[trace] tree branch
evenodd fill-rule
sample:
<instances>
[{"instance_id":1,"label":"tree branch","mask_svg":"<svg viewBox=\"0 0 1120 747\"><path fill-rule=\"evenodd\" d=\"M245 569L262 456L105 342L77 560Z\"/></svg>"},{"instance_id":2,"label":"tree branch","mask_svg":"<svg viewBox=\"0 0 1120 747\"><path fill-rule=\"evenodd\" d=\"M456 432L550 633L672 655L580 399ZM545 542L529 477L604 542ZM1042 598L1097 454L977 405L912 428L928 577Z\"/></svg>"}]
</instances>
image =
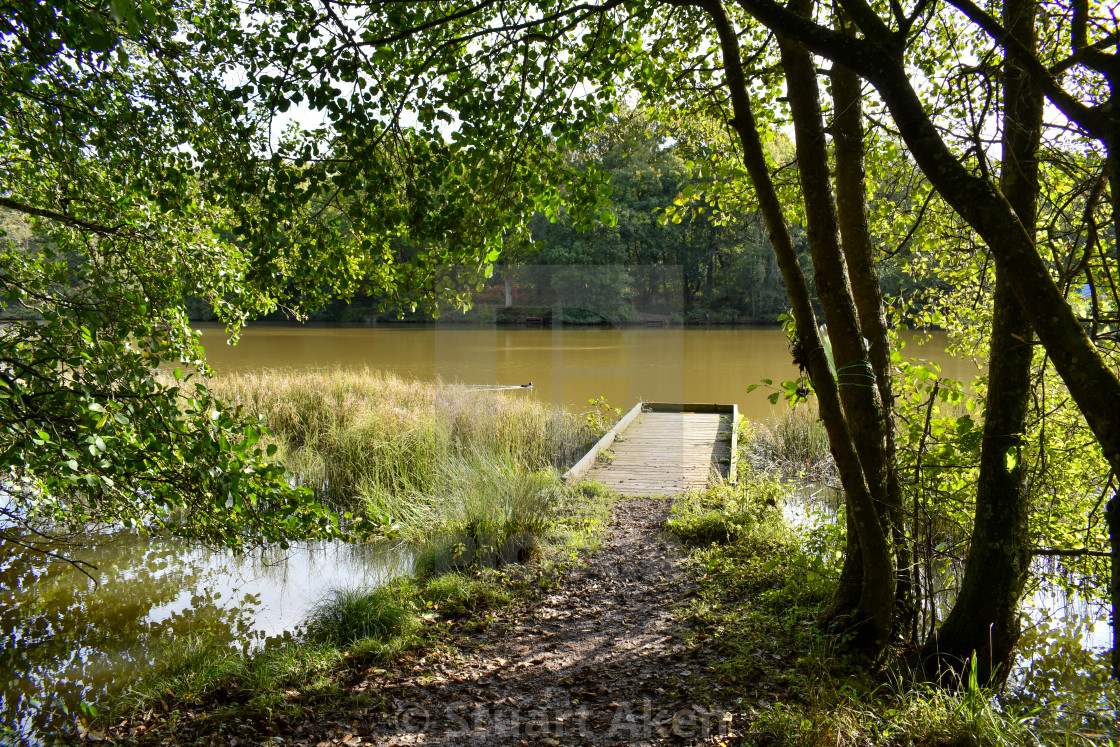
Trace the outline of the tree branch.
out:
<instances>
[{"instance_id":1,"label":"tree branch","mask_svg":"<svg viewBox=\"0 0 1120 747\"><path fill-rule=\"evenodd\" d=\"M77 228L90 231L102 235L119 235L126 224L119 224L115 226L106 226L77 218L67 214L28 205L21 203L6 197L0 197L0 206L22 213L52 220Z\"/></svg>"},{"instance_id":2,"label":"tree branch","mask_svg":"<svg viewBox=\"0 0 1120 747\"><path fill-rule=\"evenodd\" d=\"M1064 90L1038 58L994 18L971 0L947 0L949 2L1002 46L1021 66L1024 70L1066 117L1083 127L1095 138L1109 143L1112 125L1107 114L1098 108L1086 106Z\"/></svg>"},{"instance_id":3,"label":"tree branch","mask_svg":"<svg viewBox=\"0 0 1120 747\"><path fill-rule=\"evenodd\" d=\"M1112 557L1113 553L1104 551L1096 551L1085 549L1070 549L1048 548L1035 548L1031 550L1033 555L1038 556L1077 557Z\"/></svg>"},{"instance_id":4,"label":"tree branch","mask_svg":"<svg viewBox=\"0 0 1120 747\"><path fill-rule=\"evenodd\" d=\"M492 27L454 40L455 41L467 41L476 37L512 31L519 31L547 24L557 20L583 12L598 13L610 10L622 4L623 0L609 0L601 5L582 3L534 20ZM385 46L410 37L422 32L472 15L498 2L498 0L485 0L476 5L458 12L402 31L394 35L361 42L359 46Z\"/></svg>"}]
</instances>

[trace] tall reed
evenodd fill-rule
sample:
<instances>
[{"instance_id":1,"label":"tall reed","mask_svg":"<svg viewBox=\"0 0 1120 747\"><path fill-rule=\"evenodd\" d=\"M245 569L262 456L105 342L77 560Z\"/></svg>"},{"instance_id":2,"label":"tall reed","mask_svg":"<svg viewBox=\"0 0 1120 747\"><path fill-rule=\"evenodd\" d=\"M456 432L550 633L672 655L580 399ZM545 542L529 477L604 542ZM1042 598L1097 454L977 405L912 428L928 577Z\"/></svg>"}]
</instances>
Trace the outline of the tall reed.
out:
<instances>
[{"instance_id":1,"label":"tall reed","mask_svg":"<svg viewBox=\"0 0 1120 747\"><path fill-rule=\"evenodd\" d=\"M535 402L521 392L479 391L460 386L406 380L381 371L336 369L331 371L267 371L221 376L210 384L218 398L251 414L260 414L270 430L280 458L301 483L342 508L385 512L403 524L407 534L425 534L477 524L506 534L545 520L547 486L556 480L554 469L573 464L589 445L593 435L580 419L562 410Z\"/></svg>"},{"instance_id":2,"label":"tall reed","mask_svg":"<svg viewBox=\"0 0 1120 747\"><path fill-rule=\"evenodd\" d=\"M835 469L826 432L815 407L800 406L754 426L752 430L742 435L744 452L748 462L757 469L779 473L786 478L796 478L828 483L834 479Z\"/></svg>"}]
</instances>

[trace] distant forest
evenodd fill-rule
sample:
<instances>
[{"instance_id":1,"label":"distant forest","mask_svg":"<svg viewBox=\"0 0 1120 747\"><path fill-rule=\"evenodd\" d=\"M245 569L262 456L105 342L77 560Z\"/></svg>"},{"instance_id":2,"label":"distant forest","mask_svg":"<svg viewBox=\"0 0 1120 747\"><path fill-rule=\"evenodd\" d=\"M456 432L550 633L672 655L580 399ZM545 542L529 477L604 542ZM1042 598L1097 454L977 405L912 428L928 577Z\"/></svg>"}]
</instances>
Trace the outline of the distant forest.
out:
<instances>
[{"instance_id":1,"label":"distant forest","mask_svg":"<svg viewBox=\"0 0 1120 747\"><path fill-rule=\"evenodd\" d=\"M596 169L608 183L612 208L590 227L578 225L562 208L550 217L538 212L530 221L527 240L510 241L487 283L467 290L470 309L413 307L408 299L380 296L374 289L360 290L351 298L334 297L309 314L309 321L449 322L454 323L522 323L527 317L548 320L560 308L565 323L588 324L654 321L676 324L775 324L788 309L785 286L760 217L750 209L750 195L738 198L733 206L717 203L712 175L696 165L712 158L706 138L692 127L676 128L632 112L602 130L588 150L568 156L573 170ZM911 252L881 253L878 264L884 295L922 302L941 290L942 281L932 272L916 280L906 271ZM790 189L796 189L796 163L791 142L779 133L768 146L777 172ZM0 213L6 235L33 248L38 241L26 223ZM813 293L806 231L791 215L792 232ZM185 302L190 319L205 322L217 318L207 301L189 296ZM13 304L0 311L0 318L24 317L30 312ZM262 318L269 321L290 320L290 314L281 308ZM456 268L448 268L442 282L455 283ZM400 245L399 254L404 258L416 248Z\"/></svg>"},{"instance_id":2,"label":"distant forest","mask_svg":"<svg viewBox=\"0 0 1120 747\"><path fill-rule=\"evenodd\" d=\"M441 309L437 317L444 322L518 322L562 308L565 323L626 323L652 319L685 324L726 323L774 324L788 309L785 287L759 215L747 211L726 209L686 199L712 180L700 174L694 163L708 157L703 145L664 125L635 114L602 131L592 150L569 157L574 168L595 167L610 181L613 216L583 231L562 210L552 220L539 212L530 223L531 241L508 247L488 284L472 290L470 310ZM430 321L437 315L423 307L413 309L397 300L361 291L352 300L335 299L310 314L310 321ZM886 296L924 297L937 279L913 280L905 271L906 254L882 257L878 266ZM791 184L797 176L792 144L780 135L771 146L773 161L786 167ZM193 320L214 319L213 313L204 302L189 298L188 309ZM795 224L795 236L804 266L810 268L805 230ZM280 310L265 318L277 321L288 318Z\"/></svg>"}]
</instances>

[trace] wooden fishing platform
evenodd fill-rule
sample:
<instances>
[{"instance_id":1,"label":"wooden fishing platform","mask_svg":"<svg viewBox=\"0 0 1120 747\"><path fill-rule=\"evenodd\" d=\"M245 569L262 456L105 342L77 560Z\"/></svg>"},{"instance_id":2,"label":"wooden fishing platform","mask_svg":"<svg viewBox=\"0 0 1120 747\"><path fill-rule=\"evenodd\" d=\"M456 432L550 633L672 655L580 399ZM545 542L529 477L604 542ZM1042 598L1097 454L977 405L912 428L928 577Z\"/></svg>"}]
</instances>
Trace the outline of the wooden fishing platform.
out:
<instances>
[{"instance_id":1,"label":"wooden fishing platform","mask_svg":"<svg viewBox=\"0 0 1120 747\"><path fill-rule=\"evenodd\" d=\"M624 495L674 495L692 489L703 489L717 475L734 482L736 478L737 405L639 402L563 477L571 483L584 479L594 480Z\"/></svg>"}]
</instances>

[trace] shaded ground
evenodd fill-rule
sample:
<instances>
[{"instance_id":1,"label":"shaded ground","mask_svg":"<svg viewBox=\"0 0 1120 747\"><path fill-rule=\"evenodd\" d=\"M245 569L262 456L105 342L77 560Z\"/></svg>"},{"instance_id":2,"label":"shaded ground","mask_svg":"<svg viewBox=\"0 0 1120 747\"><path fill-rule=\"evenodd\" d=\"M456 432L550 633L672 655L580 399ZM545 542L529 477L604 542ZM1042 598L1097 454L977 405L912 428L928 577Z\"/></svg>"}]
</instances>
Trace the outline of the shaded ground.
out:
<instances>
[{"instance_id":1,"label":"shaded ground","mask_svg":"<svg viewBox=\"0 0 1120 747\"><path fill-rule=\"evenodd\" d=\"M665 499L625 499L615 506L611 528L599 552L562 578L555 590L520 608L502 611L481 633L452 633L451 647L399 672L372 669L353 687L373 695L378 705L301 724L277 744L478 745L564 744L577 745L724 743L735 739L733 718L722 709L691 700L687 683L709 672L711 663L682 647L671 609L690 592L689 583L675 565L676 554L658 532L670 505Z\"/></svg>"}]
</instances>

